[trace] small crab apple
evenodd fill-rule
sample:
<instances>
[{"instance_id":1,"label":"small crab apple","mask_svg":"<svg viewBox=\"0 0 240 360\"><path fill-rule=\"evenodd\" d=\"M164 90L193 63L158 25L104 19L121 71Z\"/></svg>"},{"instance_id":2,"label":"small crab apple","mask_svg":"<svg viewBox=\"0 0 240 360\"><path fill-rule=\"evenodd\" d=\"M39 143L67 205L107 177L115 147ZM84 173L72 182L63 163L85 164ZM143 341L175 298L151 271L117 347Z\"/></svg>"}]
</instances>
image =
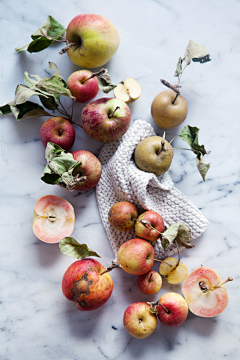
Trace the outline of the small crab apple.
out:
<instances>
[{"instance_id":1,"label":"small crab apple","mask_svg":"<svg viewBox=\"0 0 240 360\"><path fill-rule=\"evenodd\" d=\"M104 304L108 300L112 293L113 287L113 283L111 278L109 274L105 271L105 267L98 261L94 259L86 258L81 260L75 261L66 271L63 277L62 284L62 288L64 296L68 299L76 303L79 310L84 311L90 311L98 308Z\"/></svg>"},{"instance_id":2,"label":"small crab apple","mask_svg":"<svg viewBox=\"0 0 240 360\"><path fill-rule=\"evenodd\" d=\"M185 265L180 261L173 257L168 257L164 259L164 261L159 266L159 271L161 275L165 276L169 284L178 284L185 280L188 274L188 271ZM171 268L169 265L170 263L172 266Z\"/></svg>"},{"instance_id":3,"label":"small crab apple","mask_svg":"<svg viewBox=\"0 0 240 360\"><path fill-rule=\"evenodd\" d=\"M138 302L130 305L125 311L123 319L123 323L125 328L129 333L131 335L136 338L141 339L145 338L151 335L155 330L157 326L157 318L155 314L150 311L150 306L143 302Z\"/></svg>"},{"instance_id":4,"label":"small crab apple","mask_svg":"<svg viewBox=\"0 0 240 360\"><path fill-rule=\"evenodd\" d=\"M167 326L172 327L176 327L180 325L186 320L188 313L188 305L184 298L180 295L178 293L170 292L171 293L167 293L160 297L158 301L159 305L156 306L156 310L158 311L158 317L161 323L162 323Z\"/></svg>"},{"instance_id":5,"label":"small crab apple","mask_svg":"<svg viewBox=\"0 0 240 360\"><path fill-rule=\"evenodd\" d=\"M135 220L138 216L138 212L136 207L131 203L127 201L122 201L115 203L110 209L108 215L108 219L111 225L116 229L122 231L127 231L133 228L135 224Z\"/></svg>"},{"instance_id":6,"label":"small crab apple","mask_svg":"<svg viewBox=\"0 0 240 360\"><path fill-rule=\"evenodd\" d=\"M98 78L96 77L92 77L91 79L92 73L92 72L88 70L79 70L74 72L68 77L67 83L68 87L72 94L76 99L76 101L80 103L84 103L91 100L97 95L99 89L98 82Z\"/></svg>"},{"instance_id":7,"label":"small crab apple","mask_svg":"<svg viewBox=\"0 0 240 360\"><path fill-rule=\"evenodd\" d=\"M77 186L73 189L80 191L88 190L96 186L100 179L102 171L102 167L100 162L96 156L90 152L85 150L79 150L72 153L74 160L78 161L82 164L74 170L74 176L79 175L80 178L81 176L83 181L79 182Z\"/></svg>"},{"instance_id":8,"label":"small crab apple","mask_svg":"<svg viewBox=\"0 0 240 360\"><path fill-rule=\"evenodd\" d=\"M60 197L52 195L46 195L48 196L41 197L36 203L34 208L33 223L32 222L33 231L37 238L47 243L58 243L64 237L70 236L74 229L75 217L74 209L70 203L64 199Z\"/></svg>"},{"instance_id":9,"label":"small crab apple","mask_svg":"<svg viewBox=\"0 0 240 360\"><path fill-rule=\"evenodd\" d=\"M151 270L145 274L139 276L138 279L138 286L141 291L145 294L151 295L156 293L161 289L162 285L162 279L159 273L153 270Z\"/></svg>"},{"instance_id":10,"label":"small crab apple","mask_svg":"<svg viewBox=\"0 0 240 360\"><path fill-rule=\"evenodd\" d=\"M155 255L154 249L150 243L144 240L138 238L134 238L123 243L120 247L117 254L117 261L126 272L133 275L141 275L147 273L152 267L154 263L154 259Z\"/></svg>"},{"instance_id":11,"label":"small crab apple","mask_svg":"<svg viewBox=\"0 0 240 360\"><path fill-rule=\"evenodd\" d=\"M224 284L228 281L232 281L232 277L223 282L219 276L216 271L212 270L212 269L201 266L201 267L193 271L186 279L183 284L182 288L182 292L189 306L190 311L196 315L203 317L213 317L221 313L226 307L228 303L228 294Z\"/></svg>"},{"instance_id":12,"label":"small crab apple","mask_svg":"<svg viewBox=\"0 0 240 360\"><path fill-rule=\"evenodd\" d=\"M51 142L57 145L58 145L66 151L69 151L72 147L74 143L75 139L75 131L71 123L66 119L62 117L55 117L48 119L42 126L40 130L40 137L43 144L46 148L48 142Z\"/></svg>"},{"instance_id":13,"label":"small crab apple","mask_svg":"<svg viewBox=\"0 0 240 360\"><path fill-rule=\"evenodd\" d=\"M151 241L155 241L161 237L159 233L163 233L165 228L163 219L162 218L157 212L150 210L143 213L138 217L136 222L135 225L135 232L137 236L141 238L153 242ZM151 225L147 224L145 224L141 221L145 221L145 220L152 224Z\"/></svg>"}]
</instances>

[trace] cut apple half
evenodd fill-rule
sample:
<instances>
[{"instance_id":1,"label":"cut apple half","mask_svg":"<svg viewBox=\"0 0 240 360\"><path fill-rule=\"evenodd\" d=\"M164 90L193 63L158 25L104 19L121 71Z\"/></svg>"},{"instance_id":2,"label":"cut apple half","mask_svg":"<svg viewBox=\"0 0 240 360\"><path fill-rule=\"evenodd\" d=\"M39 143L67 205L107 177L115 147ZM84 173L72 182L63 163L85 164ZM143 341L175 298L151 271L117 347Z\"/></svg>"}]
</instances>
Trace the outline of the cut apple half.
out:
<instances>
[{"instance_id":1,"label":"cut apple half","mask_svg":"<svg viewBox=\"0 0 240 360\"><path fill-rule=\"evenodd\" d=\"M48 195L41 198L36 202L34 210L33 221L32 228L33 226L33 231L37 238L47 243L58 243L63 238L71 235L74 229L75 217L74 209L70 203L64 199L60 197L52 195Z\"/></svg>"},{"instance_id":2,"label":"cut apple half","mask_svg":"<svg viewBox=\"0 0 240 360\"><path fill-rule=\"evenodd\" d=\"M159 271L161 275L165 276L169 284L178 284L185 280L188 274L188 271L185 265L184 265L180 260L178 264L178 259L177 259L173 257L169 257L163 260L165 261L161 263L159 267ZM172 265L172 267L171 268L168 264Z\"/></svg>"},{"instance_id":3,"label":"cut apple half","mask_svg":"<svg viewBox=\"0 0 240 360\"><path fill-rule=\"evenodd\" d=\"M127 78L126 80L119 83L114 89L114 97L125 102L126 103L130 103L138 99L141 95L142 91L141 87L137 81L131 78Z\"/></svg>"},{"instance_id":4,"label":"cut apple half","mask_svg":"<svg viewBox=\"0 0 240 360\"><path fill-rule=\"evenodd\" d=\"M232 281L232 278L228 278L224 283L217 273L213 270L202 266L191 273L184 282L182 288L182 292L189 306L190 311L196 315L203 317L213 317L221 313L226 307L228 303L228 294L224 284L228 281Z\"/></svg>"}]
</instances>

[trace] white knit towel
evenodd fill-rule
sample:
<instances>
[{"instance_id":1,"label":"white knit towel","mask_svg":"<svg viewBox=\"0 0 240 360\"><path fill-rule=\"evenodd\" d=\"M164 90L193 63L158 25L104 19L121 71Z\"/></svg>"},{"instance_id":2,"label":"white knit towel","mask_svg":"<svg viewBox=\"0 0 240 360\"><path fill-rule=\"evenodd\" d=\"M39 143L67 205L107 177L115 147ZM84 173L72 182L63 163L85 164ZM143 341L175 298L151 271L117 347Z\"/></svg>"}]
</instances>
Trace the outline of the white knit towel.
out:
<instances>
[{"instance_id":1,"label":"white knit towel","mask_svg":"<svg viewBox=\"0 0 240 360\"><path fill-rule=\"evenodd\" d=\"M152 173L144 172L136 167L133 157L134 150L139 142L147 137L156 135L150 124L141 120L136 120L126 133L118 140L104 145L99 156L99 159L102 165L102 175L96 189L96 194L101 218L114 254L116 257L118 249L122 243L136 237L134 229L127 232L118 231L108 222L108 213L112 205L120 201L128 201L132 203L142 212L144 210L153 210L161 215L166 226L170 225L177 222L183 222L191 228L192 234L192 239L199 237L205 230L209 223L196 206L193 205L185 195L175 188L171 178L167 173L157 176ZM176 247L172 244L164 252L159 239L153 243L156 258L162 259L177 252Z\"/></svg>"}]
</instances>

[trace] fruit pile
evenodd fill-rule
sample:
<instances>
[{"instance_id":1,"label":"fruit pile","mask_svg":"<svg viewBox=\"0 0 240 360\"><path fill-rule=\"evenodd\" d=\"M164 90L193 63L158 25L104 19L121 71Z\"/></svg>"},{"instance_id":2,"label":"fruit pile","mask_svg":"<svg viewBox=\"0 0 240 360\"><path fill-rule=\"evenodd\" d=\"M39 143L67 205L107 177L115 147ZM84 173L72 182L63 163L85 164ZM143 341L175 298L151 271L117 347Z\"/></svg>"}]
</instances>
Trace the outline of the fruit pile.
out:
<instances>
[{"instance_id":1,"label":"fruit pile","mask_svg":"<svg viewBox=\"0 0 240 360\"><path fill-rule=\"evenodd\" d=\"M72 73L66 82L54 62L49 64L49 70L54 71L51 78L42 78L37 75L31 75L25 70L24 77L25 85L17 85L14 100L0 107L0 114L5 115L11 113L19 120L30 117L51 116L41 127L40 138L45 148L46 166L40 179L48 184L60 186L69 191L79 191L88 190L96 186L101 176L102 166L96 156L84 149L69 153L75 141L75 131L73 125L79 126L93 139L106 143L117 140L127 132L131 121L131 112L128 104L138 99L141 95L142 89L136 80L128 78L114 86L106 68L93 73L88 68L103 67L117 51L119 44L119 34L113 24L102 16L91 14L83 14L75 17L69 24L64 38L65 28L51 16L32 36L32 41L16 51L39 52L55 42L67 43L60 53L67 53L71 61L77 65L86 68ZM157 325L157 319L165 325L173 327L181 325L187 317L189 310L198 316L209 317L218 315L227 307L228 295L224 284L233 279L229 278L223 282L215 271L201 266L189 275L186 267L180 260L180 251L177 258L169 257L160 262L159 272L152 270L155 259L154 249L151 243L160 240L164 250L172 243L189 248L194 247L191 243L191 230L185 223L176 223L166 228L160 214L149 210L139 214L134 204L127 202L118 202L111 207L108 216L109 224L120 231L127 231L134 228L136 237L122 244L118 250L117 261L112 261L107 269L98 261L92 257L102 257L85 244L80 244L70 236L74 230L75 214L72 205L60 197L48 195L38 200L35 205L33 219L33 231L37 238L48 243L58 243L62 252L77 259L67 270L63 276L62 287L64 296L75 303L80 311L88 311L96 309L103 305L112 294L113 284L109 272L115 268L120 268L132 275L138 276L137 282L140 290L145 294L155 294L162 288L162 275L171 284L178 284L184 281L182 288L183 297L173 292L165 294L153 303L138 302L130 305L124 313L123 322L127 331L136 338L144 338L152 334ZM170 89L159 93L152 102L151 113L154 120L162 129L170 129L180 125L186 118L188 111L187 101L180 94L180 79L185 68L193 61L203 63L210 61L210 56L204 47L190 40L183 58L179 58L174 76L178 77L178 85L173 85L161 79L162 83ZM140 170L160 176L169 170L175 149L166 141L164 132L163 137L153 136L139 142L133 154L136 165ZM196 156L198 170L204 180L210 165L205 163L203 157L209 153L204 146L198 143L198 127L185 126L180 136L189 146ZM81 124L73 121L74 101L85 103L94 99L100 88L105 94L113 90L115 98L104 97L86 104L81 112ZM72 111L70 115L61 102L61 95L72 99ZM37 95L42 105L28 100ZM52 116L49 111L57 110L61 116Z\"/></svg>"}]
</instances>

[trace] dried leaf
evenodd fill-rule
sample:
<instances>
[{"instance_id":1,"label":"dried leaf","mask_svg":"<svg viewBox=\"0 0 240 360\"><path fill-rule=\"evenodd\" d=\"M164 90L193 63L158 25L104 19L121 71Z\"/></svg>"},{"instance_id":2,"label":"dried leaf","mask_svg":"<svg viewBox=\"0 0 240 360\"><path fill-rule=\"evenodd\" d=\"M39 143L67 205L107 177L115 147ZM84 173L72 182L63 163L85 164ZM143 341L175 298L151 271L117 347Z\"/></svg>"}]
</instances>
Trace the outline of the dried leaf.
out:
<instances>
[{"instance_id":1,"label":"dried leaf","mask_svg":"<svg viewBox=\"0 0 240 360\"><path fill-rule=\"evenodd\" d=\"M179 77L180 75L180 73L181 75L183 71L182 68L183 59L180 57L177 64L176 71L175 69L174 77Z\"/></svg>"},{"instance_id":2,"label":"dried leaf","mask_svg":"<svg viewBox=\"0 0 240 360\"><path fill-rule=\"evenodd\" d=\"M52 115L47 112L39 105L30 101L27 101L27 102L15 106L10 103L9 102L11 111L17 120L21 120L27 118L37 117L42 116L50 116Z\"/></svg>"},{"instance_id":3,"label":"dried leaf","mask_svg":"<svg viewBox=\"0 0 240 360\"><path fill-rule=\"evenodd\" d=\"M94 251L88 248L89 247L85 244L81 244L73 238L71 237L65 237L60 241L59 246L61 252L68 256L73 257L77 259L84 259L84 258L93 256L96 257L102 257Z\"/></svg>"},{"instance_id":4,"label":"dried leaf","mask_svg":"<svg viewBox=\"0 0 240 360\"><path fill-rule=\"evenodd\" d=\"M190 244L191 240L191 230L186 224L178 222L178 223L173 224L167 228L167 229L162 235L163 239L162 237L161 243L164 249L165 251L169 245L175 241L185 247L189 248L190 247L194 247Z\"/></svg>"},{"instance_id":5,"label":"dried leaf","mask_svg":"<svg viewBox=\"0 0 240 360\"><path fill-rule=\"evenodd\" d=\"M187 48L184 55L184 59L186 63L186 65L189 65L191 61L203 63L207 62L211 60L210 55L204 47L196 42L190 40Z\"/></svg>"},{"instance_id":6,"label":"dried leaf","mask_svg":"<svg viewBox=\"0 0 240 360\"><path fill-rule=\"evenodd\" d=\"M107 69L101 69L105 72L102 71L100 75L98 75L98 83L99 87L104 93L108 93L116 87L117 87L117 85L113 85L112 82L112 81Z\"/></svg>"},{"instance_id":7,"label":"dried leaf","mask_svg":"<svg viewBox=\"0 0 240 360\"><path fill-rule=\"evenodd\" d=\"M202 154L200 154L199 158L197 155L196 160L196 161L199 172L201 175L204 181L205 181L206 174L210 167L210 163L206 163L204 162L204 158Z\"/></svg>"},{"instance_id":8,"label":"dried leaf","mask_svg":"<svg viewBox=\"0 0 240 360\"><path fill-rule=\"evenodd\" d=\"M200 129L196 127L193 127L186 125L183 129L180 135L179 135L182 139L183 140L189 144L193 152L198 155L201 154L204 156L205 155L210 153L210 151L207 151L204 146L205 145L199 145L198 141L198 134Z\"/></svg>"}]
</instances>

